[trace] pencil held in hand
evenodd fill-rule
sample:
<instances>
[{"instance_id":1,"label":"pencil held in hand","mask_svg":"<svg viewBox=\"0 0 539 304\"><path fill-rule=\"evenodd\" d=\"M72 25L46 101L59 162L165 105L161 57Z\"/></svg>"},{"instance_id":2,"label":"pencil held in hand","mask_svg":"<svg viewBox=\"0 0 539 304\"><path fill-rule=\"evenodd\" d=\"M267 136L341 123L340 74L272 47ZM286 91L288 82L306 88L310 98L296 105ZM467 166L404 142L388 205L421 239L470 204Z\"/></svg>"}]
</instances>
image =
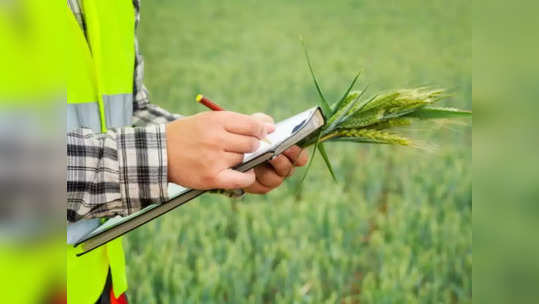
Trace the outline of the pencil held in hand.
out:
<instances>
[{"instance_id":1,"label":"pencil held in hand","mask_svg":"<svg viewBox=\"0 0 539 304\"><path fill-rule=\"evenodd\" d=\"M202 104L213 111L224 111L224 109L218 105L213 102L209 99L201 94L199 94L196 96L196 100L197 102ZM266 138L261 139L261 141L271 145L272 143Z\"/></svg>"},{"instance_id":2,"label":"pencil held in hand","mask_svg":"<svg viewBox=\"0 0 539 304\"><path fill-rule=\"evenodd\" d=\"M202 104L207 107L213 111L223 111L225 110L201 94L198 94L196 97L196 101Z\"/></svg>"}]
</instances>

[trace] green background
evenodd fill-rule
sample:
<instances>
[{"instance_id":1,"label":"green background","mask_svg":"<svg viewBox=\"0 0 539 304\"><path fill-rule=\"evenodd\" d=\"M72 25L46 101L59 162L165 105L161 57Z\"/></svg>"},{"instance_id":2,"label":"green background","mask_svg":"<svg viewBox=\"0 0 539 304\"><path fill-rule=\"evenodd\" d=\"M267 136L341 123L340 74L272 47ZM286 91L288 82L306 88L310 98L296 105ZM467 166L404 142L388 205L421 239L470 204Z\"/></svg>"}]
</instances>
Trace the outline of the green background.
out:
<instances>
[{"instance_id":1,"label":"green background","mask_svg":"<svg viewBox=\"0 0 539 304\"><path fill-rule=\"evenodd\" d=\"M470 303L472 290L472 185L470 125L430 124L420 126L409 132L435 148L429 152L409 148L339 143L325 145L340 181L335 185L318 155L301 192L296 184L303 171L266 196L249 195L238 203L217 195L206 195L129 234L126 239L130 301L138 303ZM171 111L187 115L205 110L193 100L197 93L203 93L231 110L248 113L265 112L279 120L316 104L318 100L298 37L303 36L309 49L314 67L327 98L332 102L341 96L357 70L362 72L360 87L368 86L367 96L391 89L426 85L447 88L452 96L443 104L470 109L472 89L470 1L284 1L166 1L143 1L138 34L145 59L145 80L153 102Z\"/></svg>"}]
</instances>

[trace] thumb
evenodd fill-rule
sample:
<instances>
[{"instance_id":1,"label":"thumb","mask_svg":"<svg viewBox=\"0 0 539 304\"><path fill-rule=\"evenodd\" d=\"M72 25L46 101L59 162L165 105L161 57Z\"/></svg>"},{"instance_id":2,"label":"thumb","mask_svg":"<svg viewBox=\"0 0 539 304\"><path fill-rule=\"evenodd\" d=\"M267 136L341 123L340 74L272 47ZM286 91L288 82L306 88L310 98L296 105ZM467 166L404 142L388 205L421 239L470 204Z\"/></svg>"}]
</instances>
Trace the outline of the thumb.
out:
<instances>
[{"instance_id":1,"label":"thumb","mask_svg":"<svg viewBox=\"0 0 539 304\"><path fill-rule=\"evenodd\" d=\"M253 184L256 180L255 174L253 168L245 173L231 169L225 169L218 174L216 178L216 187L222 189L238 189L245 188Z\"/></svg>"}]
</instances>

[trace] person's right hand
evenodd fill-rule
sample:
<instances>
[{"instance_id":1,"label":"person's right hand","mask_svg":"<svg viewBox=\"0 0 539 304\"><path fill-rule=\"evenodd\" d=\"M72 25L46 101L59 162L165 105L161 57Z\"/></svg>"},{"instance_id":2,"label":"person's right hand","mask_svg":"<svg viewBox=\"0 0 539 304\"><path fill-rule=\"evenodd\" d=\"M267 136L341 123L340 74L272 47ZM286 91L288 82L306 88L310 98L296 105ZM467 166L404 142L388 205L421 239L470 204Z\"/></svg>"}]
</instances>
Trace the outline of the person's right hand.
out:
<instances>
[{"instance_id":1,"label":"person's right hand","mask_svg":"<svg viewBox=\"0 0 539 304\"><path fill-rule=\"evenodd\" d=\"M251 116L225 111L216 111L212 112L205 112L177 120L166 125L166 135L168 166L168 180L185 187L204 190L211 189L239 189L248 187L255 182L255 176L253 170L243 173L230 168L242 162L243 154L255 151L259 145L259 139L265 138L268 133L273 132L274 128L273 124L263 122Z\"/></svg>"}]
</instances>

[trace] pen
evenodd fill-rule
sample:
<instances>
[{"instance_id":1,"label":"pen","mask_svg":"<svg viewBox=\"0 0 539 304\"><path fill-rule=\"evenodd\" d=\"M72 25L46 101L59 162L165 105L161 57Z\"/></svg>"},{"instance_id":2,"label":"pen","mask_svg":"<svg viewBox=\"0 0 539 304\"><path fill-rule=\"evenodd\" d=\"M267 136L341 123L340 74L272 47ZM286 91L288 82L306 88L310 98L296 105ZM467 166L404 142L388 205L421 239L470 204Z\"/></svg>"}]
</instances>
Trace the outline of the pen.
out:
<instances>
[{"instance_id":1,"label":"pen","mask_svg":"<svg viewBox=\"0 0 539 304\"><path fill-rule=\"evenodd\" d=\"M213 102L209 99L201 94L199 94L196 96L196 100L197 102L202 104L213 111L224 111L224 109L218 105ZM271 142L266 138L261 139L261 140L268 144L271 144Z\"/></svg>"}]
</instances>

